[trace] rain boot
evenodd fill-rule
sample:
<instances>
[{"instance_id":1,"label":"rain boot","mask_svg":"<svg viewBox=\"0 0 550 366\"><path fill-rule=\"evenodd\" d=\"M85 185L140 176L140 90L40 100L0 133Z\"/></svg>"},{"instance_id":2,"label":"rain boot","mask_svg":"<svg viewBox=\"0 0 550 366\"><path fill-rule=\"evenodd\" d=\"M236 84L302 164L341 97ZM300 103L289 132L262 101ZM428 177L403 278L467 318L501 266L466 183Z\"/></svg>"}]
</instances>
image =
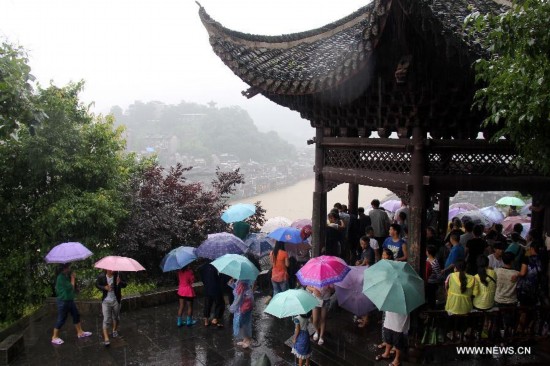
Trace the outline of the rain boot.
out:
<instances>
[{"instance_id":1,"label":"rain boot","mask_svg":"<svg viewBox=\"0 0 550 366\"><path fill-rule=\"evenodd\" d=\"M182 327L183 325L182 317L180 316L178 316L177 319L177 325L178 327Z\"/></svg>"},{"instance_id":2,"label":"rain boot","mask_svg":"<svg viewBox=\"0 0 550 366\"><path fill-rule=\"evenodd\" d=\"M193 325L198 321L194 320L193 320L191 316L187 316L186 323L187 326L189 327Z\"/></svg>"}]
</instances>

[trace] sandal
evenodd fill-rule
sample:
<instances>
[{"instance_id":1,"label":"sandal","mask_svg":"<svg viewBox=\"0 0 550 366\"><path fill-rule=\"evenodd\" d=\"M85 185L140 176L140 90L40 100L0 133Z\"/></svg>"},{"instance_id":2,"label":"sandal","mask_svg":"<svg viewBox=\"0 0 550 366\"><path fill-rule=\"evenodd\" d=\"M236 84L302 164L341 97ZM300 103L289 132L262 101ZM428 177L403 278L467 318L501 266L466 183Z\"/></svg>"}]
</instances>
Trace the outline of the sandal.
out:
<instances>
[{"instance_id":1,"label":"sandal","mask_svg":"<svg viewBox=\"0 0 550 366\"><path fill-rule=\"evenodd\" d=\"M386 343L384 342L380 344L378 344L375 346L379 349L382 349L386 347Z\"/></svg>"},{"instance_id":2,"label":"sandal","mask_svg":"<svg viewBox=\"0 0 550 366\"><path fill-rule=\"evenodd\" d=\"M391 362L388 366L400 366L400 363Z\"/></svg>"},{"instance_id":3,"label":"sandal","mask_svg":"<svg viewBox=\"0 0 550 366\"><path fill-rule=\"evenodd\" d=\"M65 342L60 338L54 338L56 339L52 339L51 342L52 344L59 345L63 344Z\"/></svg>"},{"instance_id":4,"label":"sandal","mask_svg":"<svg viewBox=\"0 0 550 366\"><path fill-rule=\"evenodd\" d=\"M78 335L78 338L83 338L91 336L93 334L90 332L85 331Z\"/></svg>"},{"instance_id":5,"label":"sandal","mask_svg":"<svg viewBox=\"0 0 550 366\"><path fill-rule=\"evenodd\" d=\"M385 354L380 354L375 357L375 361L387 360L388 359L392 358L392 356L390 355L385 356Z\"/></svg>"},{"instance_id":6,"label":"sandal","mask_svg":"<svg viewBox=\"0 0 550 366\"><path fill-rule=\"evenodd\" d=\"M224 325L220 323L217 323L216 326L218 329L223 329L224 327Z\"/></svg>"}]
</instances>

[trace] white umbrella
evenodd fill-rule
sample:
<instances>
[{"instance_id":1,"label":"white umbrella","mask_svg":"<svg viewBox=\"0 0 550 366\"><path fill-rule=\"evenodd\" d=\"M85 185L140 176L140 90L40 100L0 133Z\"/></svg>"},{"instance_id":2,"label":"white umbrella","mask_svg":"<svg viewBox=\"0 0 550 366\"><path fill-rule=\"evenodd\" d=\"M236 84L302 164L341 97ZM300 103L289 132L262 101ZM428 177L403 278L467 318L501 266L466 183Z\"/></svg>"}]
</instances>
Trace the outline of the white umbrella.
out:
<instances>
[{"instance_id":1,"label":"white umbrella","mask_svg":"<svg viewBox=\"0 0 550 366\"><path fill-rule=\"evenodd\" d=\"M497 207L493 206L489 206L482 208L478 211L493 223L501 224L505 217L504 215Z\"/></svg>"},{"instance_id":2,"label":"white umbrella","mask_svg":"<svg viewBox=\"0 0 550 366\"><path fill-rule=\"evenodd\" d=\"M292 223L293 222L289 219L284 217L279 216L268 219L267 221L266 221L261 230L261 232L268 233L269 233L280 227L290 227Z\"/></svg>"}]
</instances>

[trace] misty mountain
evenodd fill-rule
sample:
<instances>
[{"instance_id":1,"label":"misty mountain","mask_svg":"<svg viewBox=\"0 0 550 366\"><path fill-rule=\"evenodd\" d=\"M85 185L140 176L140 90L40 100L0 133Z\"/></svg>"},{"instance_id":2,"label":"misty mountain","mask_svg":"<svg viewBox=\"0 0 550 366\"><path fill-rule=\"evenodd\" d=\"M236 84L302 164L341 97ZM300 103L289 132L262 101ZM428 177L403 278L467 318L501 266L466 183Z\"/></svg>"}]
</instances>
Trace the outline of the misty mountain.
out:
<instances>
[{"instance_id":1,"label":"misty mountain","mask_svg":"<svg viewBox=\"0 0 550 366\"><path fill-rule=\"evenodd\" d=\"M194 158L200 158L210 161L215 156L227 154L235 157L241 161L273 162L281 160L293 159L296 155L295 147L281 138L276 132L260 132L247 111L238 106L219 108L212 102L207 105L182 102L177 105L168 105L161 102L153 101L145 103L137 101L124 110L118 106L111 107L111 113L114 117L117 125L124 125L126 129L127 148L131 151L142 152L156 152L161 160L172 160L163 158L177 154L181 156L190 156Z\"/></svg>"}]
</instances>

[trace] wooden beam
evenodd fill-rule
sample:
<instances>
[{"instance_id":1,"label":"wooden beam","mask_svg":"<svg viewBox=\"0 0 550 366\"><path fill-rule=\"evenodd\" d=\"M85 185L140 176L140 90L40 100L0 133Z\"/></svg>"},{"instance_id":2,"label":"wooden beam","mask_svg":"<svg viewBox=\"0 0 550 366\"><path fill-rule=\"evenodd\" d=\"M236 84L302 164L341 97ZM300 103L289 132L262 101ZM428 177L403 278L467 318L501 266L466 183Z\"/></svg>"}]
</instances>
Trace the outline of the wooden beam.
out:
<instances>
[{"instance_id":1,"label":"wooden beam","mask_svg":"<svg viewBox=\"0 0 550 366\"><path fill-rule=\"evenodd\" d=\"M423 184L429 186L432 191L486 191L520 191L524 192L547 191L550 186L550 177L536 176L479 176L471 175L469 176L461 175L455 176L423 176Z\"/></svg>"},{"instance_id":2,"label":"wooden beam","mask_svg":"<svg viewBox=\"0 0 550 366\"><path fill-rule=\"evenodd\" d=\"M399 190L406 191L411 181L410 175L406 174L391 173L376 171L338 168L324 167L322 173L326 180L345 183L351 183L376 187L381 187L393 190Z\"/></svg>"}]
</instances>

